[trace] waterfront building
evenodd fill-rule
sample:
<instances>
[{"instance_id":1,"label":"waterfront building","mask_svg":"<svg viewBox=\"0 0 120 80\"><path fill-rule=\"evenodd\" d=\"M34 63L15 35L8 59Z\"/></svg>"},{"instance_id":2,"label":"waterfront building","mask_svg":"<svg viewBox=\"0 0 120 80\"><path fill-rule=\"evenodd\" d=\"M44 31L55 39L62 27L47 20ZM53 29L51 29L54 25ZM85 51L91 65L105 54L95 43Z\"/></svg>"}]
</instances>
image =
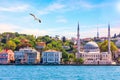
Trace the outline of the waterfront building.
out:
<instances>
[{"instance_id":1,"label":"waterfront building","mask_svg":"<svg viewBox=\"0 0 120 80\"><path fill-rule=\"evenodd\" d=\"M80 49L80 38L79 29L79 25L78 23L78 27L77 32L78 30L77 35L78 40L77 47L78 45L77 49L78 51L76 54L76 58L83 58L84 60L84 64L111 64L112 62L111 56L110 43L110 26L108 26L108 52L100 52L99 46L98 46L96 42L92 41L90 41L84 45L83 50L82 52Z\"/></svg>"},{"instance_id":2,"label":"waterfront building","mask_svg":"<svg viewBox=\"0 0 120 80\"><path fill-rule=\"evenodd\" d=\"M120 38L115 42L117 43L115 43L118 48L120 48Z\"/></svg>"},{"instance_id":3,"label":"waterfront building","mask_svg":"<svg viewBox=\"0 0 120 80\"><path fill-rule=\"evenodd\" d=\"M15 56L15 63L18 64L23 64L24 62L24 53L25 55L24 51L18 50L20 51L15 51L14 54L15 52L14 58Z\"/></svg>"},{"instance_id":4,"label":"waterfront building","mask_svg":"<svg viewBox=\"0 0 120 80\"><path fill-rule=\"evenodd\" d=\"M34 49L28 47L26 48L22 48L18 50L20 51L15 51L15 63L18 64L36 64L40 62L40 53Z\"/></svg>"},{"instance_id":5,"label":"waterfront building","mask_svg":"<svg viewBox=\"0 0 120 80\"><path fill-rule=\"evenodd\" d=\"M12 61L14 61L14 52L11 50L2 50L4 51L0 52L0 64L8 64Z\"/></svg>"},{"instance_id":6,"label":"waterfront building","mask_svg":"<svg viewBox=\"0 0 120 80\"><path fill-rule=\"evenodd\" d=\"M62 52L61 52L54 50L46 50L48 51L44 51L42 54L42 63L45 64L60 64L62 56Z\"/></svg>"},{"instance_id":7,"label":"waterfront building","mask_svg":"<svg viewBox=\"0 0 120 80\"><path fill-rule=\"evenodd\" d=\"M115 58L119 58L120 56L120 38L118 38L118 39L115 44L116 44L116 45L118 48L118 50L115 55Z\"/></svg>"}]
</instances>

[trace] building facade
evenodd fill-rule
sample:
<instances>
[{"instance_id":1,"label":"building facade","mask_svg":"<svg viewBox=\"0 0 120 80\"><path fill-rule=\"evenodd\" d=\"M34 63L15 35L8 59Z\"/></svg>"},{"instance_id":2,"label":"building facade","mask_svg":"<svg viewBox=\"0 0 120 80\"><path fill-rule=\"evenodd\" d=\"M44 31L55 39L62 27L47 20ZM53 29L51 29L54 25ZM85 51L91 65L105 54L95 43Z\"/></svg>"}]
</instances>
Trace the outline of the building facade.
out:
<instances>
[{"instance_id":1,"label":"building facade","mask_svg":"<svg viewBox=\"0 0 120 80\"><path fill-rule=\"evenodd\" d=\"M100 52L100 50L98 46L95 42L91 41L92 42L88 42L84 47L84 51L83 52L79 52L79 54L77 54L77 58L81 58L80 57L84 59L84 64L111 64L111 54L108 54L108 52Z\"/></svg>"},{"instance_id":2,"label":"building facade","mask_svg":"<svg viewBox=\"0 0 120 80\"><path fill-rule=\"evenodd\" d=\"M18 50L20 51L16 51L14 52L15 54L15 63L18 64L36 64L40 62L40 53L34 49L28 47L26 48L22 48Z\"/></svg>"},{"instance_id":3,"label":"building facade","mask_svg":"<svg viewBox=\"0 0 120 80\"><path fill-rule=\"evenodd\" d=\"M45 64L60 64L62 56L62 53L58 51L52 50L48 50L42 53L42 63Z\"/></svg>"},{"instance_id":4,"label":"building facade","mask_svg":"<svg viewBox=\"0 0 120 80\"><path fill-rule=\"evenodd\" d=\"M100 52L99 46L98 46L96 42L91 41L85 44L83 48L83 51L80 51L80 41L78 40L80 40L79 36L80 38L79 29L79 24L78 27L78 31L77 29L78 33L77 31L78 44L77 42L78 50L77 48L78 52L76 54L76 58L83 58L84 60L84 64L112 64L111 54L110 43L110 26L108 26L108 52Z\"/></svg>"},{"instance_id":5,"label":"building facade","mask_svg":"<svg viewBox=\"0 0 120 80\"><path fill-rule=\"evenodd\" d=\"M8 64L12 62L10 61L14 61L14 52L11 50L3 50L0 54L0 64Z\"/></svg>"}]
</instances>

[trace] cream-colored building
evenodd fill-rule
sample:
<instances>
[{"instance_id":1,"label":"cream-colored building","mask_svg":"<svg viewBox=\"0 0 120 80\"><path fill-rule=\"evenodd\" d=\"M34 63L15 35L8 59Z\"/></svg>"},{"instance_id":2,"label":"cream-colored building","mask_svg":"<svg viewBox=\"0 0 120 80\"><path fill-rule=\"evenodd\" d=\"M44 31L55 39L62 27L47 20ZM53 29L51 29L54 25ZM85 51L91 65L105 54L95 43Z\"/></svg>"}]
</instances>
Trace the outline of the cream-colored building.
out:
<instances>
[{"instance_id":1,"label":"cream-colored building","mask_svg":"<svg viewBox=\"0 0 120 80\"><path fill-rule=\"evenodd\" d=\"M62 56L62 52L61 52L54 50L48 50L42 53L42 60L43 64L60 64Z\"/></svg>"}]
</instances>

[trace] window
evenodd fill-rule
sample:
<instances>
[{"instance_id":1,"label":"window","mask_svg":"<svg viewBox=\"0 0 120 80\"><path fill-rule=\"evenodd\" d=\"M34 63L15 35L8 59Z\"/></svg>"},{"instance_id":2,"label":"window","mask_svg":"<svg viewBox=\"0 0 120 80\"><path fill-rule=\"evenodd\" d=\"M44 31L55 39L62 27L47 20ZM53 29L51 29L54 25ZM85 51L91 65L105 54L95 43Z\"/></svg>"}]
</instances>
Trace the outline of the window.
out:
<instances>
[{"instance_id":1,"label":"window","mask_svg":"<svg viewBox=\"0 0 120 80\"><path fill-rule=\"evenodd\" d=\"M44 53L44 56L46 56L46 53Z\"/></svg>"},{"instance_id":2,"label":"window","mask_svg":"<svg viewBox=\"0 0 120 80\"><path fill-rule=\"evenodd\" d=\"M57 57L55 60L56 61L58 61Z\"/></svg>"}]
</instances>

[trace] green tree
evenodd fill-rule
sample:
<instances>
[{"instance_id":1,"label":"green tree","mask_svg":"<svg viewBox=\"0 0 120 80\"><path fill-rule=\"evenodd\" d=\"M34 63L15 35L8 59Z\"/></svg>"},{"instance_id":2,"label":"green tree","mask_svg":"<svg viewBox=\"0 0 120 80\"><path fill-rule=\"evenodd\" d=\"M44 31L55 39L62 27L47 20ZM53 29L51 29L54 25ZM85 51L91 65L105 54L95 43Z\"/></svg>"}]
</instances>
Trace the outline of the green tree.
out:
<instances>
[{"instance_id":1,"label":"green tree","mask_svg":"<svg viewBox=\"0 0 120 80\"><path fill-rule=\"evenodd\" d=\"M107 40L103 41L105 42L99 43L100 50L101 52L105 52L108 51L108 41ZM117 51L118 49L114 43L112 42L110 42L111 48L111 52Z\"/></svg>"},{"instance_id":2,"label":"green tree","mask_svg":"<svg viewBox=\"0 0 120 80\"><path fill-rule=\"evenodd\" d=\"M11 40L7 41L7 44L5 46L5 47L10 49L15 50L16 46L15 42L14 42Z\"/></svg>"},{"instance_id":3,"label":"green tree","mask_svg":"<svg viewBox=\"0 0 120 80\"><path fill-rule=\"evenodd\" d=\"M105 42L99 43L100 51L103 52L107 52L108 50L108 40L103 41ZM112 55L113 60L114 59L115 51L119 50L118 49L114 43L112 42L110 42L111 47L110 45L111 49Z\"/></svg>"},{"instance_id":4,"label":"green tree","mask_svg":"<svg viewBox=\"0 0 120 80\"><path fill-rule=\"evenodd\" d=\"M70 57L68 57L69 59L69 63L73 62L73 61L75 57L73 53L67 55Z\"/></svg>"},{"instance_id":5,"label":"green tree","mask_svg":"<svg viewBox=\"0 0 120 80\"><path fill-rule=\"evenodd\" d=\"M20 42L20 41L17 37L11 40L16 43L17 46Z\"/></svg>"},{"instance_id":6,"label":"green tree","mask_svg":"<svg viewBox=\"0 0 120 80\"><path fill-rule=\"evenodd\" d=\"M82 58L74 58L74 62L77 64L83 64L84 63L84 59Z\"/></svg>"},{"instance_id":7,"label":"green tree","mask_svg":"<svg viewBox=\"0 0 120 80\"><path fill-rule=\"evenodd\" d=\"M51 42L51 38L47 35L45 36L39 36L37 39L37 41L47 42L45 43L47 44Z\"/></svg>"}]
</instances>

